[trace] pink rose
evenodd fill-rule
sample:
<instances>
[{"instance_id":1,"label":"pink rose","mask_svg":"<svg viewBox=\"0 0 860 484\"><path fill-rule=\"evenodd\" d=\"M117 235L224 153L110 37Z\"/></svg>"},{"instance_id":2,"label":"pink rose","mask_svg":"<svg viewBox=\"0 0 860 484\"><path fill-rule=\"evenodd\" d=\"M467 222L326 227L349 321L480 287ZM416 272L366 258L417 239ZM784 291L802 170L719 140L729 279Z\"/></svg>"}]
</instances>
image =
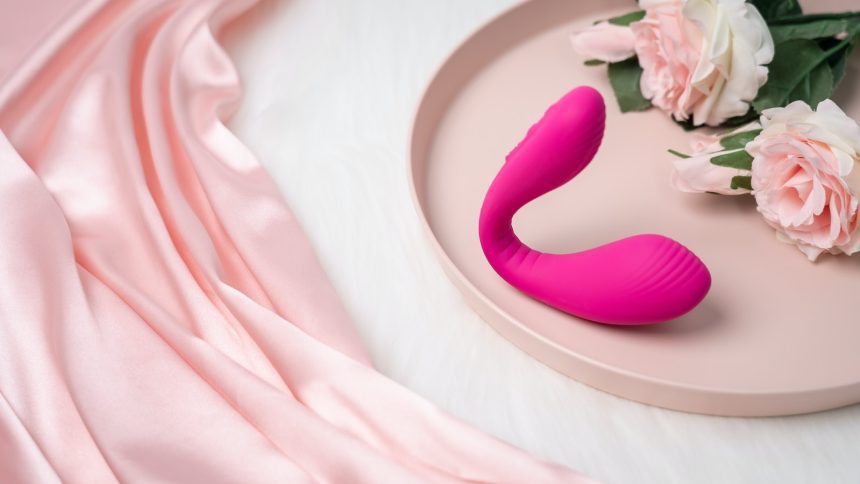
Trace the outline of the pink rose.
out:
<instances>
[{"instance_id":1,"label":"pink rose","mask_svg":"<svg viewBox=\"0 0 860 484\"><path fill-rule=\"evenodd\" d=\"M575 50L585 57L614 62L636 55L643 70L639 89L652 103L678 120L692 119L694 125L719 125L729 118L745 114L760 88L767 80L767 65L772 60L774 51L772 38L765 22L755 7L741 0L640 0L640 6L647 12L642 20L631 23L628 34L623 27L601 23L573 36Z\"/></svg>"},{"instance_id":2,"label":"pink rose","mask_svg":"<svg viewBox=\"0 0 860 484\"><path fill-rule=\"evenodd\" d=\"M827 100L820 103L815 112L804 102L796 101L783 108L768 109L761 115L762 133L746 146L747 152L753 156L751 183L759 211L767 222L776 229L780 239L795 244L810 260L814 260L823 252L852 254L860 250L860 233L858 229L858 177L851 175L860 156L860 127L831 101Z\"/></svg>"},{"instance_id":3,"label":"pink rose","mask_svg":"<svg viewBox=\"0 0 860 484\"><path fill-rule=\"evenodd\" d=\"M665 2L647 10L645 17L640 21L630 25L635 39L634 48L643 71L640 83L640 89L644 97L650 99L653 104L677 120L686 120L706 94L693 88L692 76L700 62L702 46L705 41L703 32L690 20L683 15L684 4L680 2Z\"/></svg>"}]
</instances>

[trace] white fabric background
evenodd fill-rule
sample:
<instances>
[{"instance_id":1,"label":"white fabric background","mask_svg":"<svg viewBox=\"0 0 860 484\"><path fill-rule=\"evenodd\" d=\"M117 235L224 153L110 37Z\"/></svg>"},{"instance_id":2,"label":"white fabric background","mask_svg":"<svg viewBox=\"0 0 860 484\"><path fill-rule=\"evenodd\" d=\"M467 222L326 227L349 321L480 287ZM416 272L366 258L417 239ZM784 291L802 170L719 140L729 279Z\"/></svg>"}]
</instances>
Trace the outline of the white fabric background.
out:
<instances>
[{"instance_id":1,"label":"white fabric background","mask_svg":"<svg viewBox=\"0 0 860 484\"><path fill-rule=\"evenodd\" d=\"M635 403L586 387L543 366L508 343L473 313L444 275L418 225L405 181L406 147L413 109L426 81L451 48L483 22L510 5L513 0L351 0L266 0L225 37L243 80L246 95L230 126L266 165L309 234L324 265L355 320L379 370L477 427L545 458L560 462L610 483L860 482L860 406L807 416L764 419L730 419L679 413Z\"/></svg>"}]
</instances>

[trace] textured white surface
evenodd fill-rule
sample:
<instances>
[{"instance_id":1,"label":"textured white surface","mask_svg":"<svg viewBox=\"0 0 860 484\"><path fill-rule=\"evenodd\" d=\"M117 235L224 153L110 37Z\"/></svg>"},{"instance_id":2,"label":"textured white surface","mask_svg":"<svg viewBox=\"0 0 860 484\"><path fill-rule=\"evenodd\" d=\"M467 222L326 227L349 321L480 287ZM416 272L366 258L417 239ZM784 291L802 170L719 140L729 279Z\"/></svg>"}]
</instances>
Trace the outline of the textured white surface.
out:
<instances>
[{"instance_id":1,"label":"textured white surface","mask_svg":"<svg viewBox=\"0 0 860 484\"><path fill-rule=\"evenodd\" d=\"M477 427L545 458L568 465L609 483L860 482L860 406L811 415L786 418L740 419L699 416L660 409L617 398L575 382L543 366L508 343L474 314L444 275L417 222L406 184L406 147L413 109L428 78L450 49L483 22L511 4L513 0L407 0L266 0L227 35L226 43L243 79L246 95L230 126L266 165L309 234L327 271L346 303L380 371Z\"/></svg>"}]
</instances>

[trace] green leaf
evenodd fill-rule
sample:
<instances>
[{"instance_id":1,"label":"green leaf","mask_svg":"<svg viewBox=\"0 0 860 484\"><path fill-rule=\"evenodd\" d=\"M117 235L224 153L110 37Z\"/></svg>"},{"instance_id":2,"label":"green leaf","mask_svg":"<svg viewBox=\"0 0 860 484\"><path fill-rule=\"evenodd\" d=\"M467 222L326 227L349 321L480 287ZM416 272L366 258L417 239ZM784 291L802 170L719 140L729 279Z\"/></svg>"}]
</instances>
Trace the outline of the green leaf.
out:
<instances>
[{"instance_id":1,"label":"green leaf","mask_svg":"<svg viewBox=\"0 0 860 484\"><path fill-rule=\"evenodd\" d=\"M746 114L730 118L723 122L720 126L729 127L737 127L745 125L754 120L758 118L758 114L755 109L751 107Z\"/></svg>"},{"instance_id":2,"label":"green leaf","mask_svg":"<svg viewBox=\"0 0 860 484\"><path fill-rule=\"evenodd\" d=\"M672 120L685 131L692 131L700 128L703 126L697 126L693 124L692 115L688 119L684 120L676 120L673 116Z\"/></svg>"},{"instance_id":3,"label":"green leaf","mask_svg":"<svg viewBox=\"0 0 860 484\"><path fill-rule=\"evenodd\" d=\"M634 22L641 20L645 16L646 12L642 10L632 12L619 16L608 19L608 21L610 24L622 26L627 26Z\"/></svg>"},{"instance_id":4,"label":"green leaf","mask_svg":"<svg viewBox=\"0 0 860 484\"><path fill-rule=\"evenodd\" d=\"M779 44L788 40L807 39L811 40L820 39L827 37L833 37L837 34L848 31L857 21L857 19L846 19L820 20L814 20L810 22L794 24L775 25L770 28L770 34L773 39L774 44Z\"/></svg>"},{"instance_id":5,"label":"green leaf","mask_svg":"<svg viewBox=\"0 0 860 484\"><path fill-rule=\"evenodd\" d=\"M762 129L753 130L737 133L720 139L720 145L724 148L728 150L745 148L746 144L751 141L761 133Z\"/></svg>"},{"instance_id":6,"label":"green leaf","mask_svg":"<svg viewBox=\"0 0 860 484\"><path fill-rule=\"evenodd\" d=\"M720 166L745 170L750 170L752 165L753 157L743 150L737 150L739 151L730 152L715 156L710 159L710 163L715 165Z\"/></svg>"},{"instance_id":7,"label":"green leaf","mask_svg":"<svg viewBox=\"0 0 860 484\"><path fill-rule=\"evenodd\" d=\"M774 25L770 27L770 31L775 44L779 44L788 40L807 39L811 40L832 37L844 32L848 32L856 28L857 23L860 22L860 17L848 17L833 19L814 20L801 23L792 23L780 25Z\"/></svg>"},{"instance_id":8,"label":"green leaf","mask_svg":"<svg viewBox=\"0 0 860 484\"><path fill-rule=\"evenodd\" d=\"M839 83L844 73L844 63L860 33L860 12L847 12L831 14L818 14L782 19L769 25L776 45L786 40L795 40L804 38L817 41L818 45L826 52L831 54L828 60L834 72L834 83ZM844 34L837 38L837 34Z\"/></svg>"},{"instance_id":9,"label":"green leaf","mask_svg":"<svg viewBox=\"0 0 860 484\"><path fill-rule=\"evenodd\" d=\"M739 189L739 188L743 189L752 190L751 181L751 176L735 176L731 178L730 187L732 189Z\"/></svg>"},{"instance_id":10,"label":"green leaf","mask_svg":"<svg viewBox=\"0 0 860 484\"><path fill-rule=\"evenodd\" d=\"M774 58L769 67L768 81L760 90L752 105L758 113L770 107L784 106L795 100L802 100L812 106L829 97L833 90L834 76L827 59L839 48L845 47L841 44L825 52L813 41L805 39L787 41L777 45Z\"/></svg>"},{"instance_id":11,"label":"green leaf","mask_svg":"<svg viewBox=\"0 0 860 484\"><path fill-rule=\"evenodd\" d=\"M833 87L836 88L845 75L845 71L848 58L853 50L853 43L848 43L845 47L844 52L838 53L832 58L830 63L833 74Z\"/></svg>"},{"instance_id":12,"label":"green leaf","mask_svg":"<svg viewBox=\"0 0 860 484\"><path fill-rule=\"evenodd\" d=\"M685 154L672 149L670 149L666 150L671 154L682 159L685 159L690 158L690 155Z\"/></svg>"},{"instance_id":13,"label":"green leaf","mask_svg":"<svg viewBox=\"0 0 860 484\"><path fill-rule=\"evenodd\" d=\"M589 66L594 66L606 64L604 63L606 62L598 59L589 59L585 61L584 60L584 65Z\"/></svg>"},{"instance_id":14,"label":"green leaf","mask_svg":"<svg viewBox=\"0 0 860 484\"><path fill-rule=\"evenodd\" d=\"M651 106L650 101L642 96L640 89L640 78L642 74L642 69L639 64L637 58L635 57L623 61L609 64L608 69L609 80L615 94L619 107L622 112L638 111L646 109Z\"/></svg>"},{"instance_id":15,"label":"green leaf","mask_svg":"<svg viewBox=\"0 0 860 484\"><path fill-rule=\"evenodd\" d=\"M748 2L756 7L766 21L787 17L802 15L802 10L797 0L751 0Z\"/></svg>"},{"instance_id":16,"label":"green leaf","mask_svg":"<svg viewBox=\"0 0 860 484\"><path fill-rule=\"evenodd\" d=\"M860 12L852 12L847 12L827 13L786 16L776 19L771 19L767 21L768 25L771 27L778 25L794 24L799 23L804 23L822 20L837 20L849 18L855 18L860 17Z\"/></svg>"},{"instance_id":17,"label":"green leaf","mask_svg":"<svg viewBox=\"0 0 860 484\"><path fill-rule=\"evenodd\" d=\"M725 127L738 127L746 125L760 116L752 107L743 115L732 117L727 119L718 126ZM693 122L692 115L688 119L680 121L673 118L675 123L686 131L692 131L706 126L704 125L694 125Z\"/></svg>"},{"instance_id":18,"label":"green leaf","mask_svg":"<svg viewBox=\"0 0 860 484\"><path fill-rule=\"evenodd\" d=\"M828 63L821 63L813 70L808 77L808 83L801 84L789 97L789 102L798 99L803 99L811 106L815 106L822 101L829 98L832 94L835 83L832 69Z\"/></svg>"}]
</instances>

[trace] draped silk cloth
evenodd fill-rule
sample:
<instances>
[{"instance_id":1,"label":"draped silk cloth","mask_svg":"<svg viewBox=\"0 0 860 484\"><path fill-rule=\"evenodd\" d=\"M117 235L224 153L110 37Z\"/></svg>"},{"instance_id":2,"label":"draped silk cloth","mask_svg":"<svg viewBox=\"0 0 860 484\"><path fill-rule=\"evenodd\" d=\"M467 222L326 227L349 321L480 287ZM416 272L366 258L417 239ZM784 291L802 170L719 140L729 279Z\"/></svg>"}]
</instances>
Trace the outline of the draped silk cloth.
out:
<instances>
[{"instance_id":1,"label":"draped silk cloth","mask_svg":"<svg viewBox=\"0 0 860 484\"><path fill-rule=\"evenodd\" d=\"M239 95L237 74L212 33L251 4L245 0L91 0L71 8L63 1L49 7L66 9L44 35L14 21L30 22L41 15L38 2L19 1L28 12L18 18L7 4L0 13L7 25L0 60L24 52L0 78L0 337L0 483L189 482L431 482L466 481L523 482L586 482L578 473L534 459L451 418L373 370L368 357L304 235L260 164L219 121Z\"/></svg>"}]
</instances>

